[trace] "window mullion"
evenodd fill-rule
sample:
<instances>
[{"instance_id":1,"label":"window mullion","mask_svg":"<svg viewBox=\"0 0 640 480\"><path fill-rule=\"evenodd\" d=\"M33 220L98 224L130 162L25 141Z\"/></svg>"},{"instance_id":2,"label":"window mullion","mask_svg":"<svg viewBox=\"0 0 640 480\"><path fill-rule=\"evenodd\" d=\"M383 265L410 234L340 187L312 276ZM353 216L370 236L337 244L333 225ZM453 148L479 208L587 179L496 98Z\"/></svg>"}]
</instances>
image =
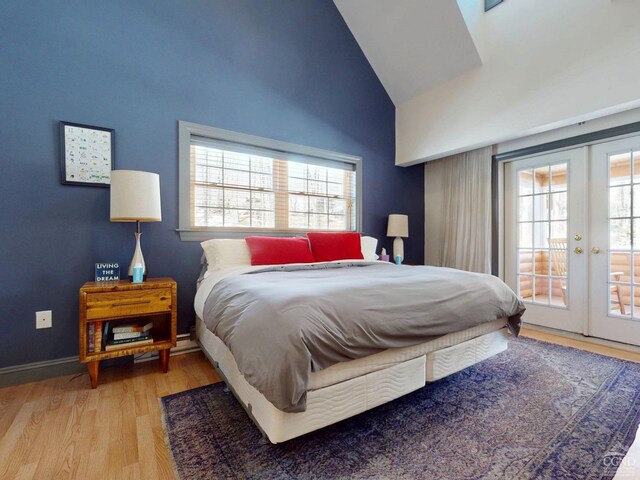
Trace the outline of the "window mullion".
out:
<instances>
[{"instance_id":1,"label":"window mullion","mask_svg":"<svg viewBox=\"0 0 640 480\"><path fill-rule=\"evenodd\" d=\"M226 188L222 188L222 223L223 227L226 226ZM222 179L222 184L226 186L225 179L225 153L226 152L222 151L221 157L222 173L221 171Z\"/></svg>"},{"instance_id":2,"label":"window mullion","mask_svg":"<svg viewBox=\"0 0 640 480\"><path fill-rule=\"evenodd\" d=\"M287 163L286 161L274 159L273 166L273 186L275 194L275 207L274 211L275 223L275 229L280 231L289 229L288 220L289 213L288 210L288 176Z\"/></svg>"},{"instance_id":3,"label":"window mullion","mask_svg":"<svg viewBox=\"0 0 640 480\"><path fill-rule=\"evenodd\" d=\"M351 171L345 170L343 175L344 195L346 199L346 231L353 231L352 224L352 197Z\"/></svg>"}]
</instances>

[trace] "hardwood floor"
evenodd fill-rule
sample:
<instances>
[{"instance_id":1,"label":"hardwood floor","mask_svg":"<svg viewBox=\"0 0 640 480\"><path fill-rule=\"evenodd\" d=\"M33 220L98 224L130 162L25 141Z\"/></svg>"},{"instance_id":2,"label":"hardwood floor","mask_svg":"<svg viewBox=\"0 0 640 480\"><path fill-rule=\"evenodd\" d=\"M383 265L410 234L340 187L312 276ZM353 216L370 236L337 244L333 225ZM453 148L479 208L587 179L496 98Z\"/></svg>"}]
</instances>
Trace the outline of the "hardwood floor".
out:
<instances>
[{"instance_id":1,"label":"hardwood floor","mask_svg":"<svg viewBox=\"0 0 640 480\"><path fill-rule=\"evenodd\" d=\"M201 352L172 357L168 374L161 374L157 361L121 367L112 367L101 370L99 387L91 391L87 374L62 377L0 389L0 479L165 479L174 478L169 452L166 448L159 404L160 397L215 382L220 380L213 368ZM523 328L524 336L638 362L640 354L598 345Z\"/></svg>"},{"instance_id":2,"label":"hardwood floor","mask_svg":"<svg viewBox=\"0 0 640 480\"><path fill-rule=\"evenodd\" d=\"M212 383L220 380L214 369L201 352L172 357L168 374L161 374L158 361L101 369L98 389L90 389L88 374L62 377L0 389L0 479L170 479L174 478L169 452L165 445L159 400L163 396Z\"/></svg>"},{"instance_id":3,"label":"hardwood floor","mask_svg":"<svg viewBox=\"0 0 640 480\"><path fill-rule=\"evenodd\" d=\"M523 327L521 333L522 336L538 340L583 350L603 355L640 363L640 353L638 353L611 347L576 339L566 337L547 332L540 331L529 328Z\"/></svg>"}]
</instances>

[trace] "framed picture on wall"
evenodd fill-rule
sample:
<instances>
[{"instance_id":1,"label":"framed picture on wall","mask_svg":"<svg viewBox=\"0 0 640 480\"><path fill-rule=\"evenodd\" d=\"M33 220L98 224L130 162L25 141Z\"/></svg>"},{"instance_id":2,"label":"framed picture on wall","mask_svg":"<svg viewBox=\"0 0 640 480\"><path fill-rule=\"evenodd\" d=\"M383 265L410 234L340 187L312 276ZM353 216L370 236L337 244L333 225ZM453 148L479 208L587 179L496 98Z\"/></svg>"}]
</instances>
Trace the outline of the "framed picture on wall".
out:
<instances>
[{"instance_id":1,"label":"framed picture on wall","mask_svg":"<svg viewBox=\"0 0 640 480\"><path fill-rule=\"evenodd\" d=\"M110 187L110 172L115 166L114 158L115 144L115 133L114 129L105 128L68 122L59 121L60 141L61 173L61 183L69 185L76 185Z\"/></svg>"}]
</instances>

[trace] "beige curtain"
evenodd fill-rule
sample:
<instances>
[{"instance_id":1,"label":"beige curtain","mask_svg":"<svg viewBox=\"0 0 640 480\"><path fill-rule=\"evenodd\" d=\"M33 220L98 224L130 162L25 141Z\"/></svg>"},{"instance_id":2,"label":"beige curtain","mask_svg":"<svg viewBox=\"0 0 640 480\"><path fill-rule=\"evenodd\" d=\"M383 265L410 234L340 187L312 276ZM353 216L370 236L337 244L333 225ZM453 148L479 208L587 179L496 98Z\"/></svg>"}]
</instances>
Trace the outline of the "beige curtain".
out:
<instances>
[{"instance_id":1,"label":"beige curtain","mask_svg":"<svg viewBox=\"0 0 640 480\"><path fill-rule=\"evenodd\" d=\"M474 272L491 273L491 164L492 146L456 155L443 160L442 209L442 222L440 230L440 265Z\"/></svg>"}]
</instances>

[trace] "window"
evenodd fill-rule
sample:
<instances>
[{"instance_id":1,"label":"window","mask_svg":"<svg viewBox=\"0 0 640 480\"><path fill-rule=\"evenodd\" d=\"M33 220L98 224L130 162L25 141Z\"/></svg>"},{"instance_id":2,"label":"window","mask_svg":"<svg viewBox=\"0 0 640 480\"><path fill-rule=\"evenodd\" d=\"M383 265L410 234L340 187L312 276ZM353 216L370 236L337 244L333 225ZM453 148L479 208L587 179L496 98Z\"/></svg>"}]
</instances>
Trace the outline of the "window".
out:
<instances>
[{"instance_id":1,"label":"window","mask_svg":"<svg viewBox=\"0 0 640 480\"><path fill-rule=\"evenodd\" d=\"M182 240L201 240L218 236L240 236L257 233L286 234L315 230L336 231L358 231L360 218L360 158L179 121L180 167L180 230Z\"/></svg>"},{"instance_id":2,"label":"window","mask_svg":"<svg viewBox=\"0 0 640 480\"><path fill-rule=\"evenodd\" d=\"M499 4L502 3L503 0L485 0L484 4L485 2L484 11L486 12L493 8Z\"/></svg>"}]
</instances>

